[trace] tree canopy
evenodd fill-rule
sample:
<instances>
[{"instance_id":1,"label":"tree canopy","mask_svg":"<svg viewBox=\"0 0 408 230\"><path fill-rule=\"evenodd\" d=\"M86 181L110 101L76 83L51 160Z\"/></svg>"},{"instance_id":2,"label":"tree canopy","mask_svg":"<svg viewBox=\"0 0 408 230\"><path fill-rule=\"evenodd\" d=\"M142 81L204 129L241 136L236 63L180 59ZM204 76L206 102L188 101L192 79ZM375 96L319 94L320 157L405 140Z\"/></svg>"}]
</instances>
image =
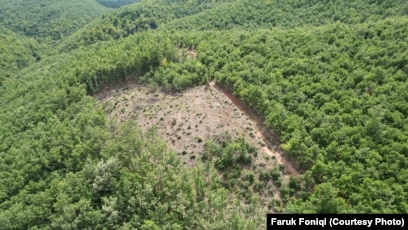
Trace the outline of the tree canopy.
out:
<instances>
[{"instance_id":1,"label":"tree canopy","mask_svg":"<svg viewBox=\"0 0 408 230\"><path fill-rule=\"evenodd\" d=\"M408 103L408 40L408 3L404 1L280 1L222 1L144 0L115 9L109 9L95 1L0 1L0 197L0 229L257 229L264 224L264 212L325 213L408 213ZM286 157L298 161L301 176L288 176L283 165L261 165L253 161L257 151L242 139L207 142L194 168L182 164L179 158L158 136L154 128L144 133L132 119L120 125L108 119L95 95L103 90L132 81L157 87L169 92L181 91L213 80L223 90L230 92L261 118L266 128L275 132ZM263 200L265 196L273 197L268 204Z\"/></svg>"},{"instance_id":2,"label":"tree canopy","mask_svg":"<svg viewBox=\"0 0 408 230\"><path fill-rule=\"evenodd\" d=\"M39 41L54 44L103 14L109 10L109 9L99 4L94 0L73 0L67 1L49 0L45 1L39 0L32 0L28 1L20 0L9 1L5 0L0 0L0 21L2 25L16 33L37 39Z\"/></svg>"}]
</instances>

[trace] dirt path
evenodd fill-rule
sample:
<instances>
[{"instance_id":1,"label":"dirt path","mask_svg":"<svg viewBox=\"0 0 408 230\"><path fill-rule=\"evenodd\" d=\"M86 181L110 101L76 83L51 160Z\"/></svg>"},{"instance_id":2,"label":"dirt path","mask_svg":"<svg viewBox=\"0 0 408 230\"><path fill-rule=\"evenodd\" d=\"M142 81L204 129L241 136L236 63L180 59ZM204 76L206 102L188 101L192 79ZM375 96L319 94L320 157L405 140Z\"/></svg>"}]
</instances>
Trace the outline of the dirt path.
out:
<instances>
[{"instance_id":1,"label":"dirt path","mask_svg":"<svg viewBox=\"0 0 408 230\"><path fill-rule=\"evenodd\" d=\"M268 145L262 148L266 153L272 157L274 156L279 164L285 165L287 171L292 175L297 177L299 174L298 167L295 162L289 161L284 158L282 149L280 149L280 142L278 138L270 131L265 128L263 124L263 120L257 115L256 115L254 111L248 108L234 95L228 90L224 88L217 85L214 80L208 84L212 87L218 90L228 97L241 111L246 114L254 125L257 135Z\"/></svg>"}]
</instances>

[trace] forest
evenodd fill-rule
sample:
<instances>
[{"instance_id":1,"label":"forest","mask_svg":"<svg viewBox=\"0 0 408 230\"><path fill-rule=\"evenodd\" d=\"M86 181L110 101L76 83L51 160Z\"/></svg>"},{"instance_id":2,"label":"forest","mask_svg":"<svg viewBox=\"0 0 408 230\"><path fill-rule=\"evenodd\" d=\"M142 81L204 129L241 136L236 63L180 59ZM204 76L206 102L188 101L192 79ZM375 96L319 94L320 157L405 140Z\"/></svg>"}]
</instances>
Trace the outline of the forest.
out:
<instances>
[{"instance_id":1,"label":"forest","mask_svg":"<svg viewBox=\"0 0 408 230\"><path fill-rule=\"evenodd\" d=\"M346 2L334 0L316 1L289 0L239 1L220 0L60 1L0 1L0 229L264 229L265 213L408 213L408 41L408 1L351 0ZM129 119L124 122L112 122L96 95L134 81L153 90L182 95L189 89L212 82L239 99L247 108L262 119L264 127L277 136L285 158L296 163L300 175L290 175L282 164L258 165L257 160L260 153L244 139L196 140L206 148L199 154L194 167L184 164L178 153L172 150L154 127L146 131L141 129L135 120ZM194 58L188 58L186 52L194 53Z\"/></svg>"},{"instance_id":2,"label":"forest","mask_svg":"<svg viewBox=\"0 0 408 230\"><path fill-rule=\"evenodd\" d=\"M136 2L139 0L98 0L99 3L107 7L112 8L117 8L121 7L125 5L131 4Z\"/></svg>"},{"instance_id":3,"label":"forest","mask_svg":"<svg viewBox=\"0 0 408 230\"><path fill-rule=\"evenodd\" d=\"M0 26L0 49L1 53L0 64L0 85L1 87L2 81L18 72L18 70L22 69L28 66L36 61L41 59L38 49L39 49L38 44L35 40L20 36L11 31L4 28Z\"/></svg>"}]
</instances>

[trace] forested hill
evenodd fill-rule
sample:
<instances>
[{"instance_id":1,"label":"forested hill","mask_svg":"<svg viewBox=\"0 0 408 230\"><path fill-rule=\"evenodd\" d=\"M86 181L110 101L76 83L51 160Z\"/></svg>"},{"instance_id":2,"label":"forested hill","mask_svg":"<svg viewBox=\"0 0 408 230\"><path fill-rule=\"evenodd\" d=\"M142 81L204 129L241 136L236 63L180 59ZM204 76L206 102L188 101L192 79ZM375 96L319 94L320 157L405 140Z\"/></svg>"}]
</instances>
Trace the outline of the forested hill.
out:
<instances>
[{"instance_id":1,"label":"forested hill","mask_svg":"<svg viewBox=\"0 0 408 230\"><path fill-rule=\"evenodd\" d=\"M200 43L198 47L199 57L203 64L213 70L216 81L232 88L235 94L265 117L267 126L278 132L284 149L296 156L298 162L308 169L303 176L305 186L316 191L309 199L299 198L290 209L295 212L352 212L377 213L386 212L407 213L407 201L404 197L407 190L408 118L408 89L407 76L408 72L407 41L403 38L408 35L408 18L397 17L375 22L352 25L337 24L314 28L299 28L285 31L279 30L256 30L256 34L249 32L232 31L218 35L218 39ZM327 195L333 197L332 201L325 200Z\"/></svg>"},{"instance_id":2,"label":"forested hill","mask_svg":"<svg viewBox=\"0 0 408 230\"><path fill-rule=\"evenodd\" d=\"M11 31L0 26L0 85L1 87L2 81L18 72L21 69L28 66L36 61L41 59L38 49L38 45L36 41L14 33Z\"/></svg>"},{"instance_id":3,"label":"forested hill","mask_svg":"<svg viewBox=\"0 0 408 230\"><path fill-rule=\"evenodd\" d=\"M207 0L191 1L179 0L159 0L153 1L143 0L133 4L116 10L99 18L75 33L64 41L60 46L60 50L65 52L82 46L86 46L101 41L108 41L123 38L141 31L151 30L155 30L176 19L190 16L210 9L219 7L232 0L225 0L215 1Z\"/></svg>"},{"instance_id":4,"label":"forested hill","mask_svg":"<svg viewBox=\"0 0 408 230\"><path fill-rule=\"evenodd\" d=\"M4 0L0 0L0 24L17 33L31 37L43 42L49 42L54 43L67 36L85 25L94 19L100 16L109 10L109 9L98 3L94 0L71 0L67 1L53 0L48 0L44 1L38 0L16 0L10 1Z\"/></svg>"},{"instance_id":5,"label":"forested hill","mask_svg":"<svg viewBox=\"0 0 408 230\"><path fill-rule=\"evenodd\" d=\"M145 0L116 9L108 9L95 1L0 1L0 229L256 229L263 228L265 213L408 213L408 49L408 1L301 1L265 0L215 1ZM233 94L264 121L264 127L274 132L280 140L285 156L297 161L301 168L299 176L290 176L283 165L253 161L260 154L242 139L204 142L200 138L195 141L205 149L195 155L195 167L183 165L180 156L170 150L154 128L143 132L131 117L123 124L107 117L108 112L94 96L107 91L120 94L119 84L134 82L144 85L155 98L157 89L182 97L184 90L210 82ZM127 108L115 107L137 99L129 97L111 105L115 109L130 109L139 112L142 107ZM39 48L54 47L39 54Z\"/></svg>"},{"instance_id":6,"label":"forested hill","mask_svg":"<svg viewBox=\"0 0 408 230\"><path fill-rule=\"evenodd\" d=\"M223 187L216 172L203 163L198 163L195 168L188 168L180 163L178 156L168 150L165 143L158 139L154 130L144 134L132 121L120 127L108 122L96 100L86 94L98 90L98 84L119 81L127 76L142 75L152 69L156 69L163 58L174 62L177 52L168 36L161 34L144 34L140 36L131 36L118 42L102 43L66 54L45 58L40 62L22 70L18 76L7 81L0 89L0 181L0 226L6 229L54 228L61 229L103 229L107 227L125 229L183 229L183 225L195 229L256 229L264 219L256 195L250 204L241 204L239 199L230 195L230 191Z\"/></svg>"},{"instance_id":7,"label":"forested hill","mask_svg":"<svg viewBox=\"0 0 408 230\"><path fill-rule=\"evenodd\" d=\"M367 1L363 0L341 1L324 0L320 1L278 0L256 0L252 1L243 0L236 1L232 4L218 7L206 12L172 22L164 28L166 29L189 30L204 30L213 29L222 30L236 28L246 29L265 28L290 28L306 26L320 26L336 22L340 22L346 24L355 24L372 21L377 21L388 17L408 14L408 2L403 0L395 1Z\"/></svg>"},{"instance_id":8,"label":"forested hill","mask_svg":"<svg viewBox=\"0 0 408 230\"><path fill-rule=\"evenodd\" d=\"M118 39L144 30L161 29L171 32L183 30L214 30L272 28L291 28L305 26L320 26L336 22L348 24L355 24L370 21L377 21L391 16L406 15L408 11L408 3L404 1L350 1L346 2L338 1L299 1L295 0L285 1L270 0L266 1L262 0L249 1L245 0L235 1L223 0L219 1L201 0L197 1L173 0L161 0L159 1L142 1L110 13L95 21L66 40L61 46L62 51L70 50L77 47L92 44L98 41L102 41Z\"/></svg>"}]
</instances>

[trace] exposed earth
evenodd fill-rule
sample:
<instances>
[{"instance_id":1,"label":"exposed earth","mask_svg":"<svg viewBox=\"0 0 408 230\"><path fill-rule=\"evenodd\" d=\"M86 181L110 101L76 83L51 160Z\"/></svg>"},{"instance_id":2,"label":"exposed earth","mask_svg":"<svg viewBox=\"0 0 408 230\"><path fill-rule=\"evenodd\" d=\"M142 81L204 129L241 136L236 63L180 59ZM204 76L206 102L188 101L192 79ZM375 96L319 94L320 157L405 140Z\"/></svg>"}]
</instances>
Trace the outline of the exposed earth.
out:
<instances>
[{"instance_id":1,"label":"exposed earth","mask_svg":"<svg viewBox=\"0 0 408 230\"><path fill-rule=\"evenodd\" d=\"M256 148L258 154L255 158L255 165L266 169L275 166L284 165L287 173L297 177L298 173L293 163L285 160L279 147L278 141L273 134L264 128L262 122L252 111L245 108L237 98L226 90L218 86L213 81L208 84L189 89L179 93L168 93L157 90L152 90L148 87L135 83L128 83L124 88L105 91L97 97L103 102L104 109L112 121L122 122L128 119L135 119L144 131L155 126L160 136L167 141L169 147L182 157L184 163L193 166L200 152L204 151L205 141L212 140L232 139L242 137L249 143Z\"/></svg>"}]
</instances>

